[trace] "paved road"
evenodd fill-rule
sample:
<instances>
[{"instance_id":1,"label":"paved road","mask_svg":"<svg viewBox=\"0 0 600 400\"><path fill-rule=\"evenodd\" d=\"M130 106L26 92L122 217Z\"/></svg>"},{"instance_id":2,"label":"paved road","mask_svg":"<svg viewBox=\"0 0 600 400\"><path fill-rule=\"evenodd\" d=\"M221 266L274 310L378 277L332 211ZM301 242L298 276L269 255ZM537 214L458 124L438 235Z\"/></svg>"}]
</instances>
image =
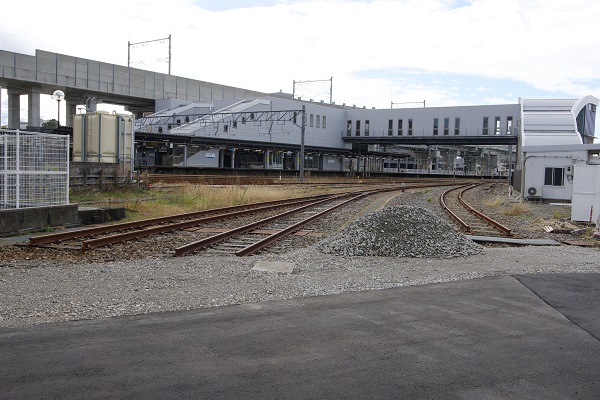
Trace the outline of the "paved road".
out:
<instances>
[{"instance_id":1,"label":"paved road","mask_svg":"<svg viewBox=\"0 0 600 400\"><path fill-rule=\"evenodd\" d=\"M179 312L43 325L0 330L0 399L134 398L143 399L502 399L597 399L600 393L599 273L575 275L509 276L404 288Z\"/></svg>"}]
</instances>

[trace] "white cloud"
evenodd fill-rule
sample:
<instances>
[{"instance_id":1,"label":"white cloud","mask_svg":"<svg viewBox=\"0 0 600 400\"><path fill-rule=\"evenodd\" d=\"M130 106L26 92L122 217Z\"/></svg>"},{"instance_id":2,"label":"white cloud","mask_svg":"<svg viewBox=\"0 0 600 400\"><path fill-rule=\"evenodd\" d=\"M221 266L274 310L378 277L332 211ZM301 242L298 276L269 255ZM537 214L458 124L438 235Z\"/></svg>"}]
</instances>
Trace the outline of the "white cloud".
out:
<instances>
[{"instance_id":1,"label":"white cloud","mask_svg":"<svg viewBox=\"0 0 600 400\"><path fill-rule=\"evenodd\" d=\"M265 92L291 91L293 80L325 79L334 76L334 101L386 107L391 100L428 98L428 103L443 105L464 104L469 97L450 88L406 85L406 71L465 75L476 79L503 79L520 82L543 91L558 92L570 97L597 93L600 85L581 83L596 78L600 57L596 49L600 41L596 31L600 3L580 0L567 2L554 0L474 0L459 8L457 1L431 0L378 0L369 2L332 0L275 2L274 6L248 7L214 12L198 7L204 2L188 0L120 2L107 0L97 7L81 7L79 2L68 0L57 3L23 0L2 6L6 15L28 15L26 28L19 19L4 19L0 34L0 49L32 54L35 48L125 65L127 61L127 41L138 42L172 36L172 74ZM166 72L167 44L154 43L132 49L132 59L140 68ZM391 77L389 71L403 71L401 75ZM489 87L475 82L476 90ZM367 70L369 77L361 78Z\"/></svg>"}]
</instances>

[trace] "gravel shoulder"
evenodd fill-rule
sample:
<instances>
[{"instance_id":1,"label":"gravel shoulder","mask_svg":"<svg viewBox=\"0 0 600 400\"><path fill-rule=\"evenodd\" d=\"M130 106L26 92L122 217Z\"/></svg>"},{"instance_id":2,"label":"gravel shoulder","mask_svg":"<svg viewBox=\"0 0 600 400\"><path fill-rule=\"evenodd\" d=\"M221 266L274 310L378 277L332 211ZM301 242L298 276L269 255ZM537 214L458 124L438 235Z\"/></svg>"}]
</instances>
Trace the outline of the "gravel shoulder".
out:
<instances>
[{"instance_id":1,"label":"gravel shoulder","mask_svg":"<svg viewBox=\"0 0 600 400\"><path fill-rule=\"evenodd\" d=\"M0 259L0 328L20 327L35 324L73 320L92 319L239 304L408 286L502 275L552 273L600 273L599 249L565 246L539 247L487 247L480 253L464 257L448 258L378 257L368 256L344 256L325 254L319 250L319 242L313 242L309 247L280 254L266 254L252 257L218 256L203 255L175 258L164 255L104 262L41 259L34 257L27 259ZM444 213L436 207L436 190L413 193L404 193L389 200L386 206L405 205L427 208L441 217ZM265 260L286 262L294 264L294 273L286 274L252 271L254 263ZM356 210L346 210L330 218L328 234L333 234ZM518 219L523 222L522 232L528 226L538 234L537 224L532 223L547 216L548 210L535 209L541 214Z\"/></svg>"}]
</instances>

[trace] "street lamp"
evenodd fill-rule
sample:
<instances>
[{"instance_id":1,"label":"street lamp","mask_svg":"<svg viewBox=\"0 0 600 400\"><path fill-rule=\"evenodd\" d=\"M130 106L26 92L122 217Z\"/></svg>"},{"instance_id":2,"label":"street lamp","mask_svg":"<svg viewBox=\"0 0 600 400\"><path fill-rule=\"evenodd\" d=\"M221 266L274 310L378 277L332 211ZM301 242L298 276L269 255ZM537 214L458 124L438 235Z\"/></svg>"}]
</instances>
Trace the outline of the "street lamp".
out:
<instances>
[{"instance_id":1,"label":"street lamp","mask_svg":"<svg viewBox=\"0 0 600 400\"><path fill-rule=\"evenodd\" d=\"M60 126L60 103L65 97L65 95L63 91L59 90L55 90L52 95L52 99L57 100L58 104L58 115L57 126L57 130L59 130Z\"/></svg>"}]
</instances>

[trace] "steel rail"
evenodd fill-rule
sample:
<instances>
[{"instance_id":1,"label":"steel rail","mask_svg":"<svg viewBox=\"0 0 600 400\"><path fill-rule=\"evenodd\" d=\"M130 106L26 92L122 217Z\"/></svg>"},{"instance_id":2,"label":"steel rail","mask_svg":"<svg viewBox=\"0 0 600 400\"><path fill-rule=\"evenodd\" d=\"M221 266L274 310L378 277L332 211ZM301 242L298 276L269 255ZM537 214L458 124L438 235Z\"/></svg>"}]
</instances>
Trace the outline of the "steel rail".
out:
<instances>
[{"instance_id":1,"label":"steel rail","mask_svg":"<svg viewBox=\"0 0 600 400\"><path fill-rule=\"evenodd\" d=\"M477 217L483 220L502 233L507 236L512 236L511 229L503 225L469 205L463 198L462 195L468 190L470 190L477 186L481 185L482 183L464 189L459 192L458 198L461 203L468 211L472 213Z\"/></svg>"},{"instance_id":2,"label":"steel rail","mask_svg":"<svg viewBox=\"0 0 600 400\"><path fill-rule=\"evenodd\" d=\"M304 200L271 205L263 207L249 209L245 209L228 213L215 215L203 218L184 221L166 225L153 226L140 230L131 231L99 238L86 240L82 242L83 249L91 249L119 242L148 236L152 235L190 227L205 223L212 222L225 219L249 214L262 211L267 211L283 207L309 203L323 200L307 199ZM326 200L330 199L327 196Z\"/></svg>"},{"instance_id":3,"label":"steel rail","mask_svg":"<svg viewBox=\"0 0 600 400\"><path fill-rule=\"evenodd\" d=\"M96 226L93 227L41 235L30 238L29 244L33 246L80 238L82 237L107 233L136 228L142 228L148 226L190 218L195 218L216 213L224 213L251 208L258 208L266 205L275 204L293 204L297 201L302 200L322 199L332 196L332 194L324 194L283 200L278 200L234 206L230 206L226 207L168 216L116 224ZM361 191L347 193L360 193Z\"/></svg>"},{"instance_id":4,"label":"steel rail","mask_svg":"<svg viewBox=\"0 0 600 400\"><path fill-rule=\"evenodd\" d=\"M318 195L284 200L277 200L265 202L226 207L168 216L110 225L105 225L63 232L54 233L31 237L29 243L31 245L39 245L73 239L88 236L135 228L141 228L147 226L189 218L195 218L216 213L225 213L233 211L263 206L271 204L288 204L298 200L324 198L332 195Z\"/></svg>"},{"instance_id":5,"label":"steel rail","mask_svg":"<svg viewBox=\"0 0 600 400\"><path fill-rule=\"evenodd\" d=\"M445 199L447 194L453 191L461 189L457 197L462 206L468 211L476 217L482 220L506 236L512 236L511 229L506 227L493 219L474 208L465 201L462 196L465 192L484 183L479 183L475 184L468 184L444 191L440 197L440 203L442 207L450 216L453 220L457 222L463 232L471 233L471 227L447 206Z\"/></svg>"},{"instance_id":6,"label":"steel rail","mask_svg":"<svg viewBox=\"0 0 600 400\"><path fill-rule=\"evenodd\" d=\"M247 256L256 253L256 252L281 239L292 234L304 226L316 219L321 217L326 214L331 212L338 208L343 206L350 202L357 200L368 195L366 194L361 194L336 205L292 225L250 245L236 252L235 255L240 256Z\"/></svg>"},{"instance_id":7,"label":"steel rail","mask_svg":"<svg viewBox=\"0 0 600 400\"><path fill-rule=\"evenodd\" d=\"M471 230L470 226L465 222L455 213L447 206L445 199L446 195L452 191L456 190L460 188L468 186L472 186L474 184L468 184L466 185L460 186L456 188L449 189L443 192L440 196L440 203L443 209L449 214L452 219L458 223L461 229L465 232L470 232Z\"/></svg>"},{"instance_id":8,"label":"steel rail","mask_svg":"<svg viewBox=\"0 0 600 400\"><path fill-rule=\"evenodd\" d=\"M236 228L214 235L210 237L175 248L174 256L182 256L209 246L210 245L221 242L231 237L236 236L251 231L268 223L285 217L304 210L311 207L330 201L340 198L342 196L337 196L331 198L313 202L304 206L273 216Z\"/></svg>"}]
</instances>

